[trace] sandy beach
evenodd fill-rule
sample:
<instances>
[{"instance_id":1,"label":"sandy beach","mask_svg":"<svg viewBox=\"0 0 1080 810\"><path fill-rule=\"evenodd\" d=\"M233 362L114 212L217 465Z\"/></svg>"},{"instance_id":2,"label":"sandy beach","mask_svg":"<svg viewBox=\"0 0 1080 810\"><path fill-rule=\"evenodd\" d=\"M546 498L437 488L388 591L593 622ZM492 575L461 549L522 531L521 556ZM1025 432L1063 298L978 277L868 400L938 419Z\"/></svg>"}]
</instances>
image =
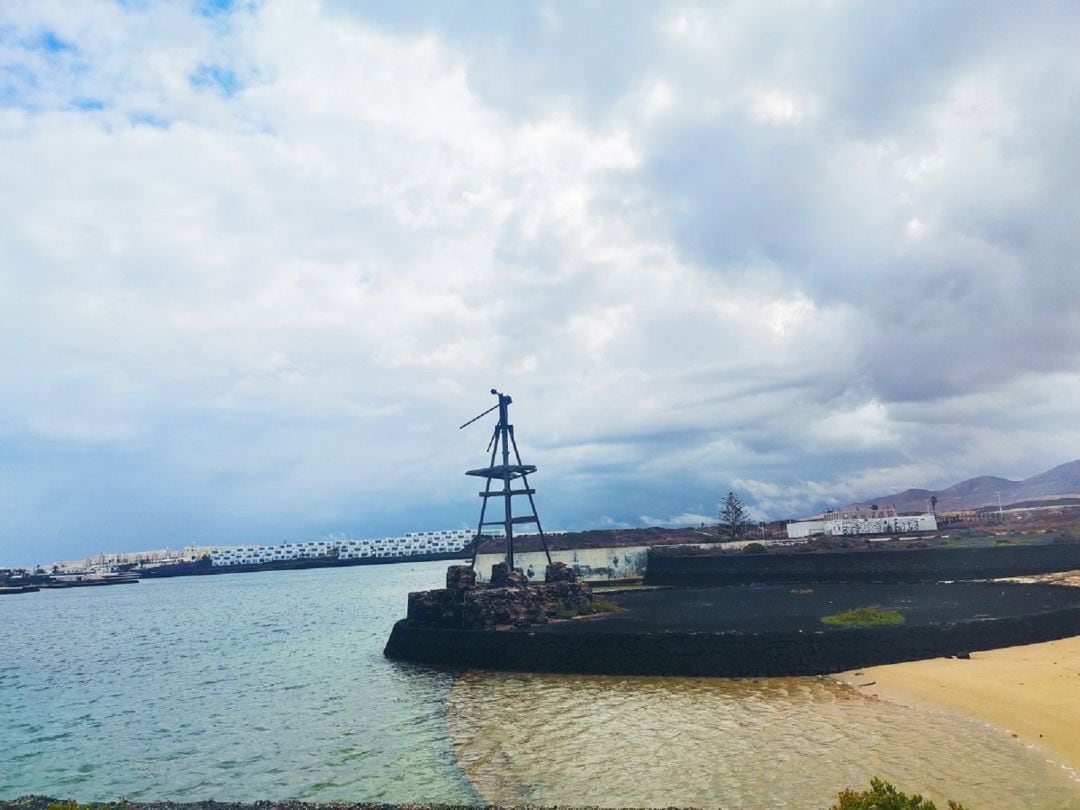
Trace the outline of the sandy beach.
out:
<instances>
[{"instance_id":1,"label":"sandy beach","mask_svg":"<svg viewBox=\"0 0 1080 810\"><path fill-rule=\"evenodd\" d=\"M1045 643L972 653L970 659L942 658L866 668L839 674L837 678L881 699L905 705L917 704L960 713L983 720L1012 734L1024 742L1038 746L1063 763L1080 773L1080 636Z\"/></svg>"}]
</instances>

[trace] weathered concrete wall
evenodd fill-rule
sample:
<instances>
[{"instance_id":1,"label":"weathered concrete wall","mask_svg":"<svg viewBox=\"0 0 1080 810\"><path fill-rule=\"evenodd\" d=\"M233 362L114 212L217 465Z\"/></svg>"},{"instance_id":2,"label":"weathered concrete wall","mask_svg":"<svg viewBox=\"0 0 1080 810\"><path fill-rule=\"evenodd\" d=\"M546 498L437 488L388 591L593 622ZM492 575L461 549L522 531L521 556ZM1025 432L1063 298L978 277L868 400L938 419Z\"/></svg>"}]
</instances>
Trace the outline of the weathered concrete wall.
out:
<instances>
[{"instance_id":1,"label":"weathered concrete wall","mask_svg":"<svg viewBox=\"0 0 1080 810\"><path fill-rule=\"evenodd\" d=\"M778 582L903 582L981 579L1066 571L1080 568L1080 543L1030 546L1011 546L980 548L887 550L877 549L806 553L684 556L660 553L650 554L645 582L649 584L682 585L717 585Z\"/></svg>"},{"instance_id":2,"label":"weathered concrete wall","mask_svg":"<svg viewBox=\"0 0 1080 810\"><path fill-rule=\"evenodd\" d=\"M404 620L397 622L384 652L387 657L437 665L465 668L599 674L744 677L820 675L874 665L939 657L1080 635L1080 606L1036 614L936 625L833 629L810 633L785 631L754 633L607 633L598 631L569 634L529 631L467 631L417 627Z\"/></svg>"},{"instance_id":3,"label":"weathered concrete wall","mask_svg":"<svg viewBox=\"0 0 1080 810\"><path fill-rule=\"evenodd\" d=\"M562 562L576 570L581 580L594 582L632 578L644 576L648 560L648 545L635 547L558 550L552 552L552 562ZM541 552L515 553L515 566L521 568L530 581L543 581L547 560L545 553ZM493 564L504 561L504 554L485 554L477 555L477 569L479 582L488 582Z\"/></svg>"}]
</instances>

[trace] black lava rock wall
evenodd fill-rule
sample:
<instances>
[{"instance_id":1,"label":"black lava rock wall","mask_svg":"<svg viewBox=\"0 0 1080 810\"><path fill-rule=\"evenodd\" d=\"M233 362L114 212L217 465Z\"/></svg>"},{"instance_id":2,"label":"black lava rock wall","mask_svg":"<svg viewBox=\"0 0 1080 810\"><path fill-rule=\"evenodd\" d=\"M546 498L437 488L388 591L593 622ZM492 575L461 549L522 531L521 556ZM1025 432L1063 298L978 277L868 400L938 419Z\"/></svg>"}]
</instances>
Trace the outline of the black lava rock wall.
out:
<instances>
[{"instance_id":1,"label":"black lava rock wall","mask_svg":"<svg viewBox=\"0 0 1080 810\"><path fill-rule=\"evenodd\" d=\"M887 663L964 654L968 652L1047 641L1080 634L1080 605L1043 613L936 625L832 629L814 632L783 631L755 633L614 633L596 632L565 634L554 632L520 630L497 632L478 630L452 630L416 626L403 619L395 625L384 653L387 657L449 667L592 674L744 677L820 675Z\"/></svg>"},{"instance_id":2,"label":"black lava rock wall","mask_svg":"<svg viewBox=\"0 0 1080 810\"><path fill-rule=\"evenodd\" d=\"M685 555L650 551L645 583L661 585L724 585L758 583L866 582L910 582L983 579L1038 574L1080 569L1080 543L945 549L853 550L827 552L736 555Z\"/></svg>"}]
</instances>

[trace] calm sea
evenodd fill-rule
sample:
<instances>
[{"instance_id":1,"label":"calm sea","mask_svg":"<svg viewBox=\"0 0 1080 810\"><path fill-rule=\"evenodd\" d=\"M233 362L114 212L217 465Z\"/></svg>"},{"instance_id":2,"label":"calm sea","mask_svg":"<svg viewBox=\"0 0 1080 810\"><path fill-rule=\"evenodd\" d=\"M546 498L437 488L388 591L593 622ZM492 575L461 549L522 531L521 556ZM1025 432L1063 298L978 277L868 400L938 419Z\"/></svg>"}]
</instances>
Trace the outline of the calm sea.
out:
<instances>
[{"instance_id":1,"label":"calm sea","mask_svg":"<svg viewBox=\"0 0 1080 810\"><path fill-rule=\"evenodd\" d=\"M387 661L380 654L393 622L404 613L407 591L440 586L446 562L146 581L136 585L0 597L0 799L34 792L83 800L296 798L314 800L583 803L616 806L826 807L843 785L864 786L875 773L938 800L950 796L977 808L1080 807L1080 790L1071 772L997 730L964 718L884 704L822 679L739 680L564 677L469 673L458 676Z\"/></svg>"}]
</instances>

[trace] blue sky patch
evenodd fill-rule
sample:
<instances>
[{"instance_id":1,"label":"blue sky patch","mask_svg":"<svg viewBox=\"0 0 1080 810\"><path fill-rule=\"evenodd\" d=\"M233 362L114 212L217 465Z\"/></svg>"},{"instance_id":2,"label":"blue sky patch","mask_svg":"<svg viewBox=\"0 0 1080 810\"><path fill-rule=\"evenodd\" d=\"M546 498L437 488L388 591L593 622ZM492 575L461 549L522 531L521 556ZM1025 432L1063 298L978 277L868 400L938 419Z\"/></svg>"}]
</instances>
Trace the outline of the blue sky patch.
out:
<instances>
[{"instance_id":1,"label":"blue sky patch","mask_svg":"<svg viewBox=\"0 0 1080 810\"><path fill-rule=\"evenodd\" d=\"M31 48L37 50L41 50L52 54L76 50L73 45L63 40L54 32L50 30L45 30L37 39L32 41Z\"/></svg>"},{"instance_id":2,"label":"blue sky patch","mask_svg":"<svg viewBox=\"0 0 1080 810\"><path fill-rule=\"evenodd\" d=\"M28 106L27 92L37 87L38 83L36 75L27 67L17 64L8 64L0 68L0 106L9 107L24 107Z\"/></svg>"},{"instance_id":3,"label":"blue sky patch","mask_svg":"<svg viewBox=\"0 0 1080 810\"><path fill-rule=\"evenodd\" d=\"M170 123L168 120L152 114L144 112L130 113L128 119L133 126L147 126L159 129L167 129Z\"/></svg>"},{"instance_id":4,"label":"blue sky patch","mask_svg":"<svg viewBox=\"0 0 1080 810\"><path fill-rule=\"evenodd\" d=\"M243 87L234 70L219 65L207 64L200 64L192 73L189 78L191 85L198 89L216 89L222 96L231 97Z\"/></svg>"},{"instance_id":5,"label":"blue sky patch","mask_svg":"<svg viewBox=\"0 0 1080 810\"><path fill-rule=\"evenodd\" d=\"M233 0L199 0L195 5L194 11L198 14L205 17L212 17L231 13L234 9L235 5Z\"/></svg>"}]
</instances>

